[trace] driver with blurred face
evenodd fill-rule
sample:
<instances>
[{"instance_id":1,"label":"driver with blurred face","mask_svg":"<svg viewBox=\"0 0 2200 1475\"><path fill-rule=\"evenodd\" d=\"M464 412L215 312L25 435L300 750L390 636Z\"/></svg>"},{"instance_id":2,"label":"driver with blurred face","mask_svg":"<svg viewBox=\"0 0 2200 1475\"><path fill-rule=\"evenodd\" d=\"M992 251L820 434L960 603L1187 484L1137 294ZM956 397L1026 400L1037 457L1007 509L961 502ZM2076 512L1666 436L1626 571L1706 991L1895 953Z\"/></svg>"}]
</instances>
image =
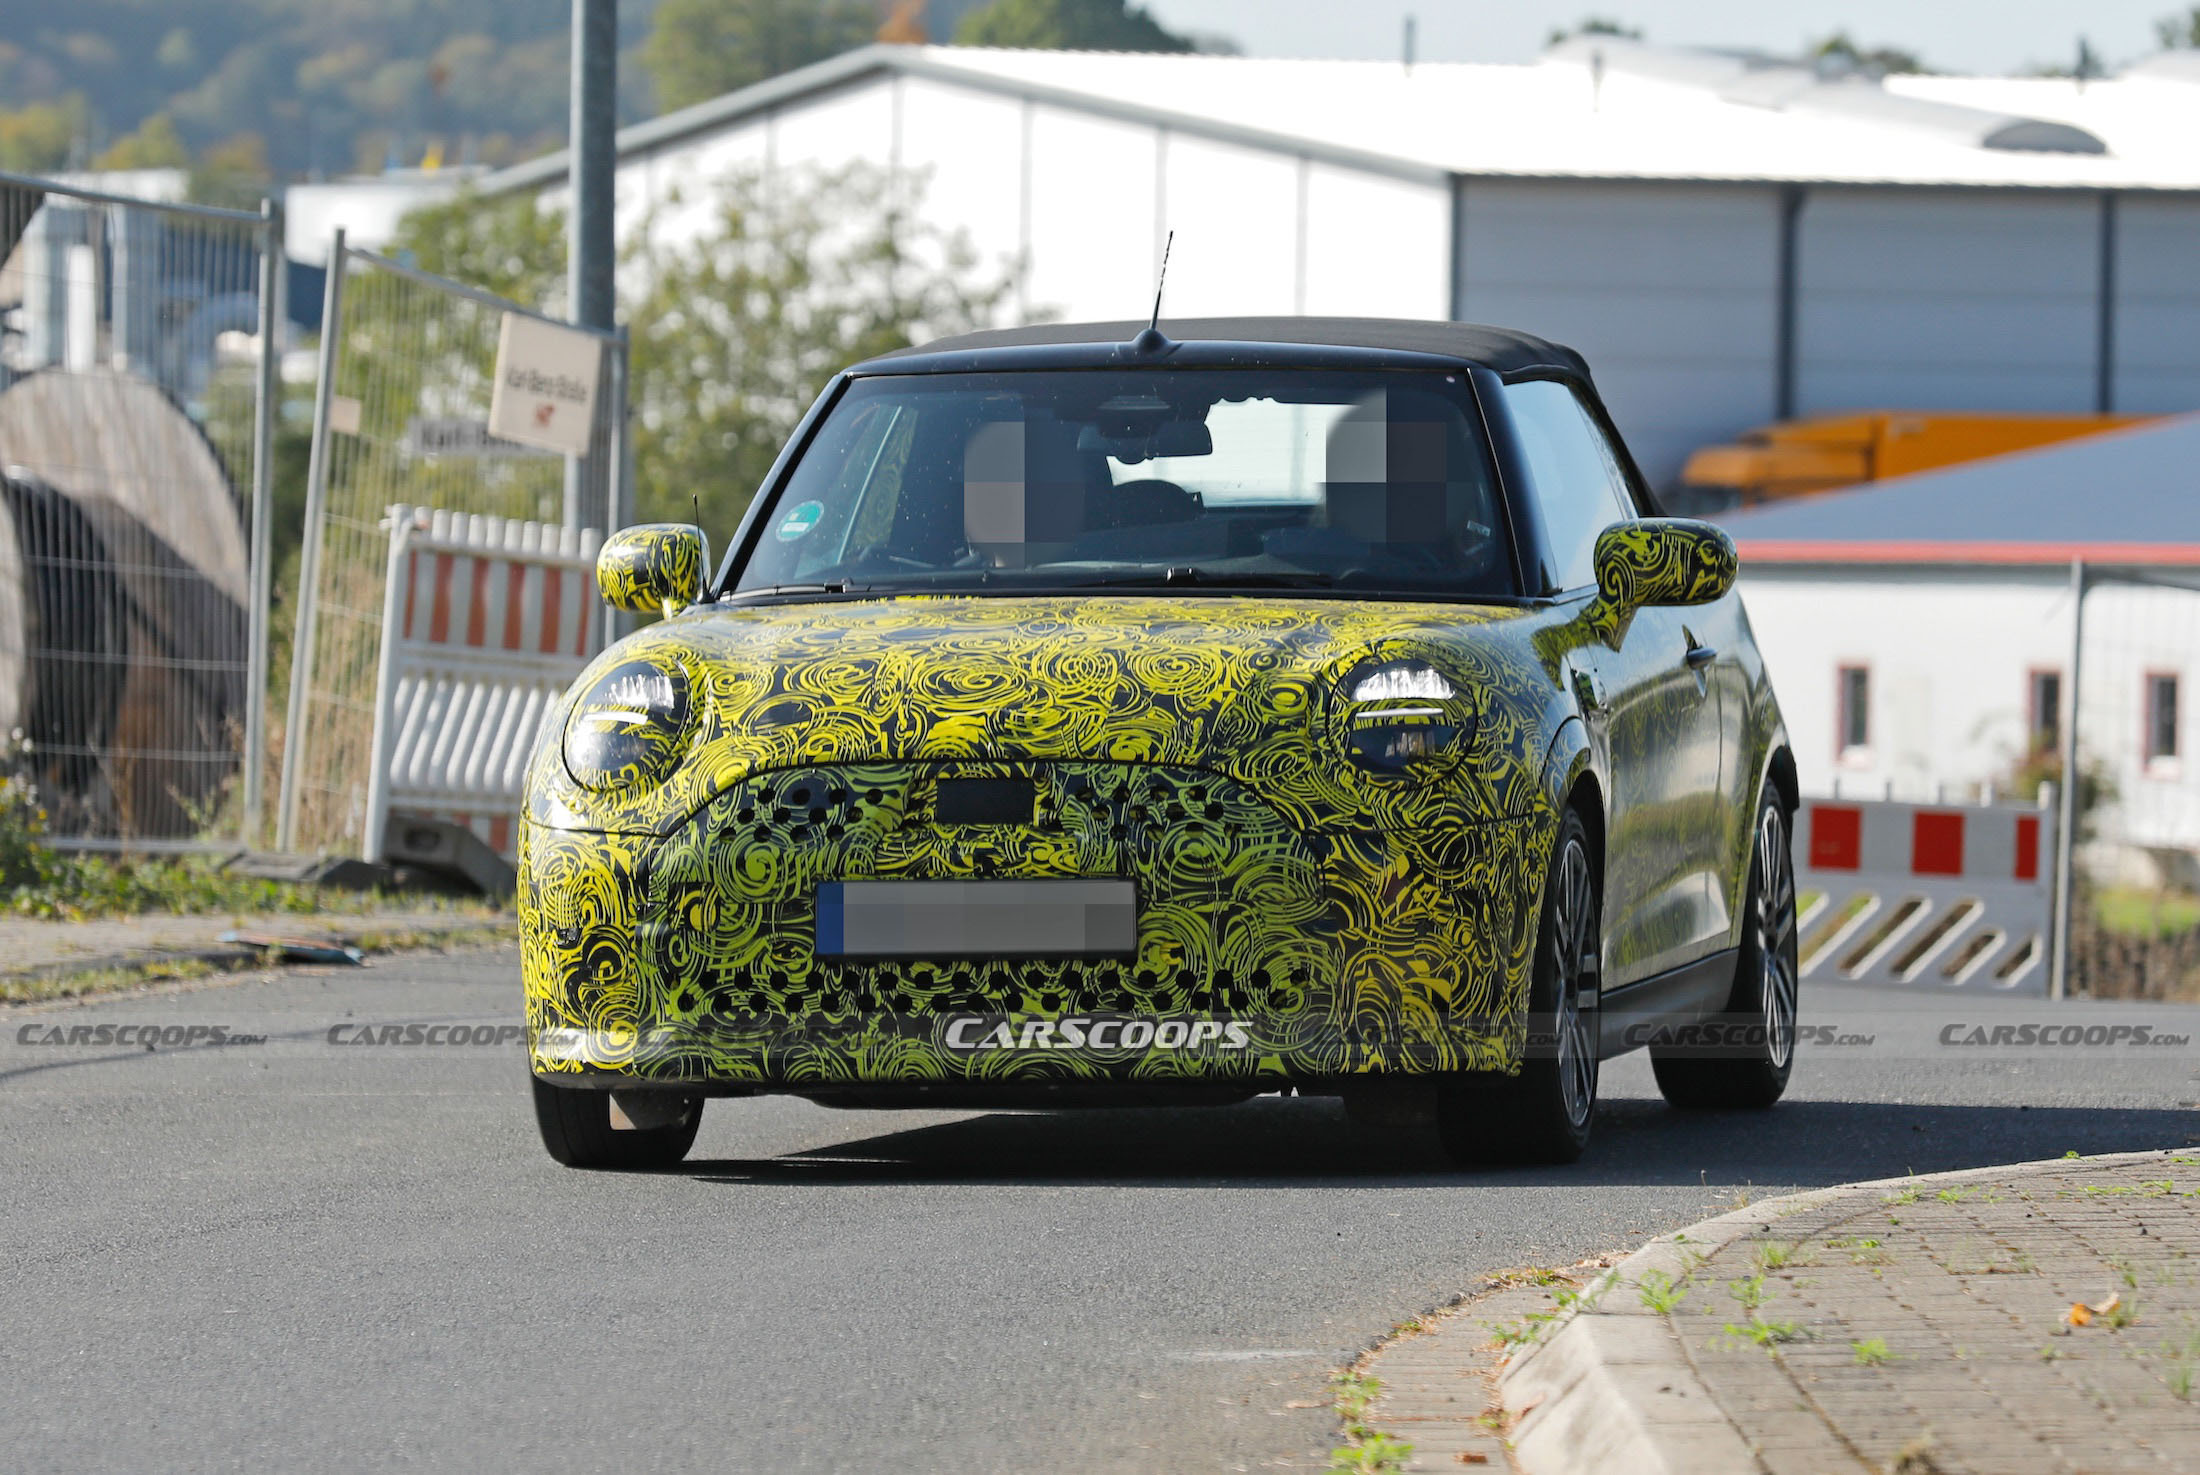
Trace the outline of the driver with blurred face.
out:
<instances>
[{"instance_id":1,"label":"driver with blurred face","mask_svg":"<svg viewBox=\"0 0 2200 1475\"><path fill-rule=\"evenodd\" d=\"M1057 420L993 420L979 426L965 443L963 477L964 534L969 547L987 567L1025 568L1061 555L1080 532L1087 478L1076 448L1077 426Z\"/></svg>"}]
</instances>

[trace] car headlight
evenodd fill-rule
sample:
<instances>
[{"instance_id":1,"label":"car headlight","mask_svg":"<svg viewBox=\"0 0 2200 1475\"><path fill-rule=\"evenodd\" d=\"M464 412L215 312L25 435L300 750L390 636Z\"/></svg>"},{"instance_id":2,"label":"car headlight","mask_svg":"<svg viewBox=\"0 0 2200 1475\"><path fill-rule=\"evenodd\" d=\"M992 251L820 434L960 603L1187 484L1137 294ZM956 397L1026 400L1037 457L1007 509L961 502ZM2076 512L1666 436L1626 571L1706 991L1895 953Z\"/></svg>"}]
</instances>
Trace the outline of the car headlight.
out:
<instances>
[{"instance_id":1,"label":"car headlight","mask_svg":"<svg viewBox=\"0 0 2200 1475\"><path fill-rule=\"evenodd\" d=\"M1345 743L1348 756L1361 768L1383 775L1403 775L1416 763L1440 757L1458 746L1472 730L1472 715L1458 700L1458 689L1441 671L1426 661L1407 659L1365 664L1354 669L1343 682Z\"/></svg>"},{"instance_id":2,"label":"car headlight","mask_svg":"<svg viewBox=\"0 0 2200 1475\"><path fill-rule=\"evenodd\" d=\"M1455 689L1449 680L1433 666L1420 661L1396 661L1357 670L1351 680L1349 698L1354 704L1389 701L1450 701L1455 695Z\"/></svg>"},{"instance_id":3,"label":"car headlight","mask_svg":"<svg viewBox=\"0 0 2200 1475\"><path fill-rule=\"evenodd\" d=\"M680 668L639 659L620 664L600 676L576 702L567 721L563 752L568 773L585 788L600 790L647 784L661 779L677 761L689 724L690 704L687 677Z\"/></svg>"}]
</instances>

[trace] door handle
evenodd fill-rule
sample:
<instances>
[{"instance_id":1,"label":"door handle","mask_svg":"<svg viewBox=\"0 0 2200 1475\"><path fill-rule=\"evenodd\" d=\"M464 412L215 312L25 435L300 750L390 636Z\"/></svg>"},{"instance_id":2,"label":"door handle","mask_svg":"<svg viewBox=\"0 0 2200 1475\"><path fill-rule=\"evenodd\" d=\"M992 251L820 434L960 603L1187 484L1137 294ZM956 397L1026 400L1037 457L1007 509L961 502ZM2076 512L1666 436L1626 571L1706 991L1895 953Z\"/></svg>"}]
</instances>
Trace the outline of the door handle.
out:
<instances>
[{"instance_id":1,"label":"door handle","mask_svg":"<svg viewBox=\"0 0 2200 1475\"><path fill-rule=\"evenodd\" d=\"M1684 663L1692 670L1700 672L1716 659L1717 652L1714 647L1697 644L1689 647L1684 654Z\"/></svg>"},{"instance_id":2,"label":"door handle","mask_svg":"<svg viewBox=\"0 0 2200 1475\"><path fill-rule=\"evenodd\" d=\"M1577 702L1584 714L1594 714L1605 706L1605 694L1602 682L1593 670L1581 664L1574 664L1571 669L1572 681Z\"/></svg>"}]
</instances>

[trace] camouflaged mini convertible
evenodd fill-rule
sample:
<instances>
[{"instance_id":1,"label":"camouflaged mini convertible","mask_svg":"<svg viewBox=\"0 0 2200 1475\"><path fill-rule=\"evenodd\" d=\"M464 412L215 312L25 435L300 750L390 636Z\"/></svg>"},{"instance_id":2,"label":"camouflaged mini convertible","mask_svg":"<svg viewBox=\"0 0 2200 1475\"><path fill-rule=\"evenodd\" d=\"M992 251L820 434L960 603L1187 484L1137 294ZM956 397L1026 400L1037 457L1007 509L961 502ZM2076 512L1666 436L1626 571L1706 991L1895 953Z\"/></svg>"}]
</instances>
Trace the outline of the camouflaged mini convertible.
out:
<instances>
[{"instance_id":1,"label":"camouflaged mini convertible","mask_svg":"<svg viewBox=\"0 0 2200 1475\"><path fill-rule=\"evenodd\" d=\"M1358 1116L1431 1118L1456 1159L1570 1160L1588 1141L1600 1059L1647 1044L1667 1097L1684 1105L1768 1105L1786 1085L1796 1016L1791 757L1738 595L1733 544L1713 526L1661 517L1574 352L1522 334L1456 324L1265 319L1053 327L977 334L875 359L836 377L791 441L714 572L699 528L631 527L605 544L598 581L611 604L664 617L601 655L550 721L529 777L518 895L535 1104L550 1153L577 1166L665 1165L687 1154L706 1098L788 1091L833 1104L961 1106L1229 1101L1264 1092L1341 1095Z\"/></svg>"}]
</instances>

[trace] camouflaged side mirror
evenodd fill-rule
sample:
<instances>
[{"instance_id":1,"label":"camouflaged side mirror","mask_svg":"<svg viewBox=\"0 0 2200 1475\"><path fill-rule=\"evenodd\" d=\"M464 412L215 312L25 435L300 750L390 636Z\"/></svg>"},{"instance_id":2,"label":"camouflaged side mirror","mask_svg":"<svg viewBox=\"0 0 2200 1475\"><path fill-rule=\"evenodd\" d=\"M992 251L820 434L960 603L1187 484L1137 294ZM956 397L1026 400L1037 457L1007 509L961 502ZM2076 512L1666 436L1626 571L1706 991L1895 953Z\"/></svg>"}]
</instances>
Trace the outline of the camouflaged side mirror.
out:
<instances>
[{"instance_id":1,"label":"camouflaged side mirror","mask_svg":"<svg viewBox=\"0 0 2200 1475\"><path fill-rule=\"evenodd\" d=\"M597 585L605 602L618 609L671 616L697 602L703 591L708 554L707 536L694 525L661 523L631 526L615 533L601 546L596 565Z\"/></svg>"},{"instance_id":2,"label":"camouflaged side mirror","mask_svg":"<svg viewBox=\"0 0 2200 1475\"><path fill-rule=\"evenodd\" d=\"M1720 598L1733 586L1738 570L1738 552L1726 531L1709 523L1688 519L1658 518L1615 524L1600 533L1595 544L1594 561L1600 599L1624 611L1649 606L1683 606L1704 604Z\"/></svg>"}]
</instances>

